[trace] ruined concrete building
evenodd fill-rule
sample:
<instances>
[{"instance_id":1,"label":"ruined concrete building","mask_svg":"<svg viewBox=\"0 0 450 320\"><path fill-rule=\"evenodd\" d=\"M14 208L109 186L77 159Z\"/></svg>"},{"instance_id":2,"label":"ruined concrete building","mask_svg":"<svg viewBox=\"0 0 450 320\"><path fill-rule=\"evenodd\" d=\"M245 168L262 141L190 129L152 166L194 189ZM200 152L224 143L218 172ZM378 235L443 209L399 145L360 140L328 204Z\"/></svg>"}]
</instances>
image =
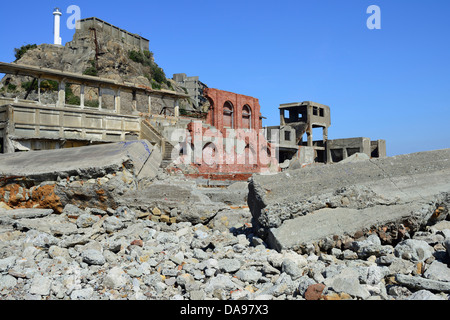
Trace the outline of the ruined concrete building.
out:
<instances>
[{"instance_id":1,"label":"ruined concrete building","mask_svg":"<svg viewBox=\"0 0 450 320\"><path fill-rule=\"evenodd\" d=\"M78 21L79 27L70 43L50 49L61 55L60 63L63 67L57 69L58 62L42 58L44 67L29 63L0 63L0 72L8 75L0 84L0 153L67 148L132 140L147 140L159 149L163 157L162 165L169 170L197 176L221 179L246 179L254 173L280 171L280 164L286 160L301 159L302 163L322 162L327 163L337 162L357 152L362 152L374 157L385 156L385 144L383 140L372 142L366 138L328 140L328 129L331 125L330 108L321 104L310 102L284 104L280 106L280 126L263 128L259 100L250 96L209 88L196 77L187 77L185 73L175 74L171 82L167 80L168 89L153 86L155 81L142 75L138 65L127 66L128 57L121 58L115 65L108 64L116 51L134 50L143 52L149 50L149 40L94 17ZM105 75L95 76L80 73L79 64L72 62L80 58L99 65ZM11 86L14 76L32 80L20 92L3 94ZM131 68L134 72L122 78L116 72L130 72ZM322 130L322 139L316 140L316 129Z\"/></svg>"},{"instance_id":2,"label":"ruined concrete building","mask_svg":"<svg viewBox=\"0 0 450 320\"><path fill-rule=\"evenodd\" d=\"M145 51L145 50L149 51L149 40L139 35L131 33L125 30L115 26L96 17L91 17L77 21L77 35L84 35L89 34L92 32L100 32L104 34L108 34L112 38L122 41L132 46L137 50Z\"/></svg>"},{"instance_id":3,"label":"ruined concrete building","mask_svg":"<svg viewBox=\"0 0 450 320\"><path fill-rule=\"evenodd\" d=\"M309 164L314 162L325 163L334 163L339 162L357 153L363 153L372 158L386 157L386 144L385 140L372 141L368 138L363 137L331 140L328 139L328 130L331 125L331 116L330 107L319 103L308 101L298 103L290 103L280 105L280 126L266 127L266 135L269 141L277 143L279 155L280 163L292 159L299 159L302 164ZM314 139L318 137L312 132L321 133L322 139ZM323 132L318 131L313 129L321 130Z\"/></svg>"}]
</instances>

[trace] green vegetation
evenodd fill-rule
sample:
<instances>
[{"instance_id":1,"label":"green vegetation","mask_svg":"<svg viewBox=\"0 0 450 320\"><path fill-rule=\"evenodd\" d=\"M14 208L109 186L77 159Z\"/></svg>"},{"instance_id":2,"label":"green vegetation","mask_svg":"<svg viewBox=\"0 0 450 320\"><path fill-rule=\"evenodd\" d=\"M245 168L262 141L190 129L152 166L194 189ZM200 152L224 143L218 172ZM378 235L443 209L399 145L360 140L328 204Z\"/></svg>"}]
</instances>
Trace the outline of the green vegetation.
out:
<instances>
[{"instance_id":1,"label":"green vegetation","mask_svg":"<svg viewBox=\"0 0 450 320\"><path fill-rule=\"evenodd\" d=\"M17 88L17 86L15 85L10 83L9 85L8 83L7 90L11 92L15 92Z\"/></svg>"},{"instance_id":2,"label":"green vegetation","mask_svg":"<svg viewBox=\"0 0 450 320\"><path fill-rule=\"evenodd\" d=\"M151 79L155 80L159 85L163 84L163 83L167 82L166 76L162 68L159 67L153 60L153 53L149 51L137 51L131 50L133 51L129 51L129 58L133 61L141 64L144 66L150 67L151 71L151 77L147 76L151 82ZM152 85L153 88L153 82Z\"/></svg>"},{"instance_id":3,"label":"green vegetation","mask_svg":"<svg viewBox=\"0 0 450 320\"><path fill-rule=\"evenodd\" d=\"M15 52L15 56L16 60L14 61L17 61L22 58L25 53L30 50L33 49L37 48L37 45L35 44L28 44L19 48L15 48L14 50Z\"/></svg>"},{"instance_id":4,"label":"green vegetation","mask_svg":"<svg viewBox=\"0 0 450 320\"><path fill-rule=\"evenodd\" d=\"M41 91L56 91L59 89L59 85L57 81L49 80L44 80L43 82L42 80L40 87L41 87Z\"/></svg>"},{"instance_id":5,"label":"green vegetation","mask_svg":"<svg viewBox=\"0 0 450 320\"><path fill-rule=\"evenodd\" d=\"M161 88L162 88L160 83L157 83L154 79L152 82L151 80L152 88L152 89L157 90L161 90Z\"/></svg>"},{"instance_id":6,"label":"green vegetation","mask_svg":"<svg viewBox=\"0 0 450 320\"><path fill-rule=\"evenodd\" d=\"M41 82L41 92L46 92L57 91L59 86L57 81L49 80L45 80ZM31 89L29 88L32 86L31 90L36 91L38 90L38 82L36 81L26 81L28 82L23 82L21 83L21 87L27 91Z\"/></svg>"},{"instance_id":7,"label":"green vegetation","mask_svg":"<svg viewBox=\"0 0 450 320\"><path fill-rule=\"evenodd\" d=\"M65 91L65 103L70 105L79 106L81 105L81 101L80 97L79 97L74 94L70 84L67 84ZM93 100L85 100L84 106L94 108L99 108L99 101Z\"/></svg>"},{"instance_id":8,"label":"green vegetation","mask_svg":"<svg viewBox=\"0 0 450 320\"><path fill-rule=\"evenodd\" d=\"M99 101L92 100L88 100L86 101L85 102L85 106L93 108L99 108Z\"/></svg>"},{"instance_id":9,"label":"green vegetation","mask_svg":"<svg viewBox=\"0 0 450 320\"><path fill-rule=\"evenodd\" d=\"M153 79L157 82L161 84L165 81L167 81L166 78L166 76L163 70L159 66L154 63L153 62L152 68L151 66Z\"/></svg>"},{"instance_id":10,"label":"green vegetation","mask_svg":"<svg viewBox=\"0 0 450 320\"><path fill-rule=\"evenodd\" d=\"M75 95L70 85L71 84L67 84L65 90L65 102L66 104L79 106L81 103L80 97L76 96Z\"/></svg>"},{"instance_id":11,"label":"green vegetation","mask_svg":"<svg viewBox=\"0 0 450 320\"><path fill-rule=\"evenodd\" d=\"M98 69L97 69L95 60L90 60L89 63L91 64L83 73L83 75L94 76L98 76Z\"/></svg>"},{"instance_id":12,"label":"green vegetation","mask_svg":"<svg viewBox=\"0 0 450 320\"><path fill-rule=\"evenodd\" d=\"M151 67L153 63L153 53L149 51L137 51L131 50L133 51L129 51L129 58L133 61L141 64L145 66L149 66Z\"/></svg>"}]
</instances>

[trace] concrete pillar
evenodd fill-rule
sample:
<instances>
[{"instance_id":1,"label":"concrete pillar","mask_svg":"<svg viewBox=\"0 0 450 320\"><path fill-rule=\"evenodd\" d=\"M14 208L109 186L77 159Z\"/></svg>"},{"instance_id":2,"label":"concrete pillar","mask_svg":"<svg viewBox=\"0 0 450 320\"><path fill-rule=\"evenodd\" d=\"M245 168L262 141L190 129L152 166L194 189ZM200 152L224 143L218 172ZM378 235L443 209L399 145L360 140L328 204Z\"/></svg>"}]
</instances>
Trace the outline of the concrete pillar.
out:
<instances>
[{"instance_id":1,"label":"concrete pillar","mask_svg":"<svg viewBox=\"0 0 450 320\"><path fill-rule=\"evenodd\" d=\"M66 84L63 79L62 81L59 82L59 89L58 96L57 107L64 107L65 105L65 90Z\"/></svg>"},{"instance_id":2,"label":"concrete pillar","mask_svg":"<svg viewBox=\"0 0 450 320\"><path fill-rule=\"evenodd\" d=\"M99 110L102 110L102 89L100 86L98 89L98 95L99 93L98 98L99 106Z\"/></svg>"},{"instance_id":3,"label":"concrete pillar","mask_svg":"<svg viewBox=\"0 0 450 320\"><path fill-rule=\"evenodd\" d=\"M80 88L80 106L83 110L85 106L85 85L81 85Z\"/></svg>"},{"instance_id":4,"label":"concrete pillar","mask_svg":"<svg viewBox=\"0 0 450 320\"><path fill-rule=\"evenodd\" d=\"M152 99L150 95L148 97L148 111L150 115L152 112Z\"/></svg>"},{"instance_id":5,"label":"concrete pillar","mask_svg":"<svg viewBox=\"0 0 450 320\"><path fill-rule=\"evenodd\" d=\"M132 110L135 111L137 110L137 95L136 91L133 91L132 94Z\"/></svg>"},{"instance_id":6,"label":"concrete pillar","mask_svg":"<svg viewBox=\"0 0 450 320\"><path fill-rule=\"evenodd\" d=\"M179 103L179 99L176 99L174 103L175 103L174 111L174 115L177 119L180 115L179 108L180 110Z\"/></svg>"},{"instance_id":7,"label":"concrete pillar","mask_svg":"<svg viewBox=\"0 0 450 320\"><path fill-rule=\"evenodd\" d=\"M115 98L114 96L115 104L115 111L116 113L120 113L121 111L121 107L120 103L121 105L120 93L120 89L117 89L115 92Z\"/></svg>"},{"instance_id":8,"label":"concrete pillar","mask_svg":"<svg viewBox=\"0 0 450 320\"><path fill-rule=\"evenodd\" d=\"M41 78L38 78L38 101L40 105L41 103Z\"/></svg>"},{"instance_id":9,"label":"concrete pillar","mask_svg":"<svg viewBox=\"0 0 450 320\"><path fill-rule=\"evenodd\" d=\"M312 126L309 126L306 133L307 133L307 146L309 147L313 147L313 136L312 131L313 133Z\"/></svg>"},{"instance_id":10,"label":"concrete pillar","mask_svg":"<svg viewBox=\"0 0 450 320\"><path fill-rule=\"evenodd\" d=\"M284 110L282 109L280 109L280 126L285 126L286 124L284 114Z\"/></svg>"},{"instance_id":11,"label":"concrete pillar","mask_svg":"<svg viewBox=\"0 0 450 320\"><path fill-rule=\"evenodd\" d=\"M323 129L323 138L324 144L327 140L328 142L328 129L329 128L325 127Z\"/></svg>"},{"instance_id":12,"label":"concrete pillar","mask_svg":"<svg viewBox=\"0 0 450 320\"><path fill-rule=\"evenodd\" d=\"M386 140L378 140L377 143L378 143L378 147L379 157L381 158L385 158L387 156L386 145Z\"/></svg>"},{"instance_id":13,"label":"concrete pillar","mask_svg":"<svg viewBox=\"0 0 450 320\"><path fill-rule=\"evenodd\" d=\"M342 148L343 159L347 159L348 157L348 155L347 148Z\"/></svg>"}]
</instances>

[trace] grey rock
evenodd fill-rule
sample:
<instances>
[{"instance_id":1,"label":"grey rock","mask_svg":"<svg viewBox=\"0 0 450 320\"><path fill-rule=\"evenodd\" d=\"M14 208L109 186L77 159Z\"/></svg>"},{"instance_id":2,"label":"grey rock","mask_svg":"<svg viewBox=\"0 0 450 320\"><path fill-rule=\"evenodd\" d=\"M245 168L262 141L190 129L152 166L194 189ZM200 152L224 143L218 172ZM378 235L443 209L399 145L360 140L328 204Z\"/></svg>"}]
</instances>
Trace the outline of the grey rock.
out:
<instances>
[{"instance_id":1,"label":"grey rock","mask_svg":"<svg viewBox=\"0 0 450 320\"><path fill-rule=\"evenodd\" d=\"M297 263L289 259L285 259L282 263L282 272L284 272L290 276L291 276L292 279L295 280L301 277L303 273L302 269L299 267Z\"/></svg>"},{"instance_id":2,"label":"grey rock","mask_svg":"<svg viewBox=\"0 0 450 320\"><path fill-rule=\"evenodd\" d=\"M229 276L221 274L220 274L215 277L211 278L206 284L204 288L206 293L211 293L215 291L216 290L225 290L230 291L235 289L239 287L238 286L235 282L233 282Z\"/></svg>"},{"instance_id":3,"label":"grey rock","mask_svg":"<svg viewBox=\"0 0 450 320\"><path fill-rule=\"evenodd\" d=\"M367 299L370 295L369 291L365 287L360 284L359 280L359 272L354 268L346 268L341 271L341 273L336 276L332 277L331 279L327 278L325 284L334 291L338 293L344 292L352 296L357 297L363 299Z\"/></svg>"},{"instance_id":4,"label":"grey rock","mask_svg":"<svg viewBox=\"0 0 450 320\"><path fill-rule=\"evenodd\" d=\"M93 288L89 287L88 288L76 290L72 291L71 295L70 296L71 300L90 300L93 295L94 291Z\"/></svg>"},{"instance_id":5,"label":"grey rock","mask_svg":"<svg viewBox=\"0 0 450 320\"><path fill-rule=\"evenodd\" d=\"M218 261L218 266L221 271L228 273L233 273L237 271L241 268L241 264L239 260L235 259L222 259Z\"/></svg>"},{"instance_id":6,"label":"grey rock","mask_svg":"<svg viewBox=\"0 0 450 320\"><path fill-rule=\"evenodd\" d=\"M450 282L450 268L445 264L439 261L435 260L431 264L426 270L424 274L424 277L428 279L439 281Z\"/></svg>"},{"instance_id":7,"label":"grey rock","mask_svg":"<svg viewBox=\"0 0 450 320\"><path fill-rule=\"evenodd\" d=\"M91 227L101 219L97 216L89 214L83 214L79 216L77 220L77 224L78 228L87 228Z\"/></svg>"},{"instance_id":8,"label":"grey rock","mask_svg":"<svg viewBox=\"0 0 450 320\"><path fill-rule=\"evenodd\" d=\"M193 290L189 292L190 298L191 300L196 301L204 300L206 297L206 295L204 291L202 290Z\"/></svg>"},{"instance_id":9,"label":"grey rock","mask_svg":"<svg viewBox=\"0 0 450 320\"><path fill-rule=\"evenodd\" d=\"M399 273L404 274L409 274L413 272L413 271L416 267L414 263L408 260L403 260L405 259L394 257L392 263L388 266L391 275L394 275Z\"/></svg>"},{"instance_id":10,"label":"grey rock","mask_svg":"<svg viewBox=\"0 0 450 320\"><path fill-rule=\"evenodd\" d=\"M400 274L396 274L396 281L401 284L411 289L416 290L426 290L442 292L450 292L450 282L445 282L427 279L419 277L412 276Z\"/></svg>"},{"instance_id":11,"label":"grey rock","mask_svg":"<svg viewBox=\"0 0 450 320\"><path fill-rule=\"evenodd\" d=\"M81 255L83 259L83 262L87 263L89 265L102 265L106 263L106 259L100 251L92 249L89 249L84 251Z\"/></svg>"},{"instance_id":12,"label":"grey rock","mask_svg":"<svg viewBox=\"0 0 450 320\"><path fill-rule=\"evenodd\" d=\"M116 209L116 215L123 221L131 221L135 219L137 215L133 210L125 206L121 206Z\"/></svg>"},{"instance_id":13,"label":"grey rock","mask_svg":"<svg viewBox=\"0 0 450 320\"><path fill-rule=\"evenodd\" d=\"M103 226L108 233L112 233L121 229L124 228L124 224L123 223L119 218L112 216L107 218L106 218L104 222L103 221Z\"/></svg>"},{"instance_id":14,"label":"grey rock","mask_svg":"<svg viewBox=\"0 0 450 320\"><path fill-rule=\"evenodd\" d=\"M235 273L236 277L242 281L250 283L256 283L262 277L262 273L258 271L254 270L239 270L239 271Z\"/></svg>"},{"instance_id":15,"label":"grey rock","mask_svg":"<svg viewBox=\"0 0 450 320\"><path fill-rule=\"evenodd\" d=\"M347 249L343 251L342 256L344 260L354 260L358 259L358 254L351 250Z\"/></svg>"},{"instance_id":16,"label":"grey rock","mask_svg":"<svg viewBox=\"0 0 450 320\"><path fill-rule=\"evenodd\" d=\"M84 211L72 204L67 204L64 208L63 212L66 216L76 218L84 214Z\"/></svg>"},{"instance_id":17,"label":"grey rock","mask_svg":"<svg viewBox=\"0 0 450 320\"><path fill-rule=\"evenodd\" d=\"M0 290L5 289L9 289L13 288L17 285L17 281L16 278L8 274L9 275L3 275L5 276L0 275Z\"/></svg>"},{"instance_id":18,"label":"grey rock","mask_svg":"<svg viewBox=\"0 0 450 320\"><path fill-rule=\"evenodd\" d=\"M0 272L5 272L12 268L14 265L16 261L17 257L15 256L10 256L10 257L2 259L0 259Z\"/></svg>"},{"instance_id":19,"label":"grey rock","mask_svg":"<svg viewBox=\"0 0 450 320\"><path fill-rule=\"evenodd\" d=\"M123 287L127 282L127 280L125 272L119 267L113 267L108 273L104 279L103 284L107 287L113 289L117 289Z\"/></svg>"},{"instance_id":20,"label":"grey rock","mask_svg":"<svg viewBox=\"0 0 450 320\"><path fill-rule=\"evenodd\" d=\"M67 260L71 259L68 249L59 247L57 246L51 246L48 251L49 256L54 259L57 257L62 257Z\"/></svg>"},{"instance_id":21,"label":"grey rock","mask_svg":"<svg viewBox=\"0 0 450 320\"><path fill-rule=\"evenodd\" d=\"M57 238L49 234L41 232L34 230L31 230L26 233L27 241L31 242L35 247L44 248L48 248L52 246L53 245L57 245L59 241Z\"/></svg>"},{"instance_id":22,"label":"grey rock","mask_svg":"<svg viewBox=\"0 0 450 320\"><path fill-rule=\"evenodd\" d=\"M433 256L434 250L428 243L422 240L408 239L401 242L395 247L395 252L396 256L406 260L417 261L423 261Z\"/></svg>"},{"instance_id":23,"label":"grey rock","mask_svg":"<svg viewBox=\"0 0 450 320\"><path fill-rule=\"evenodd\" d=\"M373 255L378 257L380 256L389 254L393 252L392 246L382 246L381 241L377 235L373 234L366 239L362 241L354 242L352 245L354 250L360 258L364 259Z\"/></svg>"},{"instance_id":24,"label":"grey rock","mask_svg":"<svg viewBox=\"0 0 450 320\"><path fill-rule=\"evenodd\" d=\"M273 286L269 287L270 288L266 290L262 293L272 295L275 297L279 297L283 295L291 295L295 293L298 289L298 283L293 281L289 275L285 273L282 273Z\"/></svg>"},{"instance_id":25,"label":"grey rock","mask_svg":"<svg viewBox=\"0 0 450 320\"><path fill-rule=\"evenodd\" d=\"M29 292L31 294L45 296L49 295L52 283L51 279L45 276L39 275L41 274L36 274L33 279Z\"/></svg>"},{"instance_id":26,"label":"grey rock","mask_svg":"<svg viewBox=\"0 0 450 320\"><path fill-rule=\"evenodd\" d=\"M422 300L420 301L429 300L445 300L443 297L436 295L431 292L427 290L419 290L407 298L405 299L408 300Z\"/></svg>"},{"instance_id":27,"label":"grey rock","mask_svg":"<svg viewBox=\"0 0 450 320\"><path fill-rule=\"evenodd\" d=\"M310 286L317 283L314 280L306 276L302 276L297 280L299 280L299 284L298 289L299 294L303 297L309 287Z\"/></svg>"},{"instance_id":28,"label":"grey rock","mask_svg":"<svg viewBox=\"0 0 450 320\"><path fill-rule=\"evenodd\" d=\"M198 248L194 248L193 250L193 254L194 258L201 260L205 260L208 259L209 255L203 250Z\"/></svg>"},{"instance_id":29,"label":"grey rock","mask_svg":"<svg viewBox=\"0 0 450 320\"><path fill-rule=\"evenodd\" d=\"M191 274L185 273L187 274L182 274L177 276L176 281L178 284L186 288L190 288L188 287L191 286L195 284L195 280L193 276Z\"/></svg>"},{"instance_id":30,"label":"grey rock","mask_svg":"<svg viewBox=\"0 0 450 320\"><path fill-rule=\"evenodd\" d=\"M363 282L370 285L378 285L390 272L388 267L380 267L376 265L372 265L367 268L367 272L365 275L364 280Z\"/></svg>"},{"instance_id":31,"label":"grey rock","mask_svg":"<svg viewBox=\"0 0 450 320\"><path fill-rule=\"evenodd\" d=\"M169 233L165 232L161 232L157 235L156 239L159 243L164 244L171 243L175 244L179 243L180 239L174 234Z\"/></svg>"}]
</instances>

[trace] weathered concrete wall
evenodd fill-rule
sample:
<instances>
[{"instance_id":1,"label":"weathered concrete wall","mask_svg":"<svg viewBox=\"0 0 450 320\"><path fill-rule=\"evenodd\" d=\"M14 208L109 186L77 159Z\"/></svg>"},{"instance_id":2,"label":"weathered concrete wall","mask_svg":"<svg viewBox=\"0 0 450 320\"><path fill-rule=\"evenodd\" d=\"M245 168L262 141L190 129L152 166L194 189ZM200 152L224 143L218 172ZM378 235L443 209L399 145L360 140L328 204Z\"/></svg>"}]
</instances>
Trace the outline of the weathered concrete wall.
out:
<instances>
[{"instance_id":1,"label":"weathered concrete wall","mask_svg":"<svg viewBox=\"0 0 450 320\"><path fill-rule=\"evenodd\" d=\"M127 31L95 17L91 17L77 21L79 28L76 32L81 34L90 32L92 28L96 28L100 32L110 35L112 38L123 41L130 45L134 46L138 50L149 50L149 40L142 37L136 34L131 33Z\"/></svg>"},{"instance_id":2,"label":"weathered concrete wall","mask_svg":"<svg viewBox=\"0 0 450 320\"><path fill-rule=\"evenodd\" d=\"M258 233L274 248L303 250L308 243L319 244L328 238L340 241L347 236L353 237L355 233L372 231L378 233L382 239L388 242L397 241L400 236L399 229L405 228L406 232L415 232L425 225L433 216L441 205L446 216L450 202L450 149L426 152L381 159L373 159L361 162L316 166L269 176L259 175L252 178L249 187L249 204Z\"/></svg>"}]
</instances>

